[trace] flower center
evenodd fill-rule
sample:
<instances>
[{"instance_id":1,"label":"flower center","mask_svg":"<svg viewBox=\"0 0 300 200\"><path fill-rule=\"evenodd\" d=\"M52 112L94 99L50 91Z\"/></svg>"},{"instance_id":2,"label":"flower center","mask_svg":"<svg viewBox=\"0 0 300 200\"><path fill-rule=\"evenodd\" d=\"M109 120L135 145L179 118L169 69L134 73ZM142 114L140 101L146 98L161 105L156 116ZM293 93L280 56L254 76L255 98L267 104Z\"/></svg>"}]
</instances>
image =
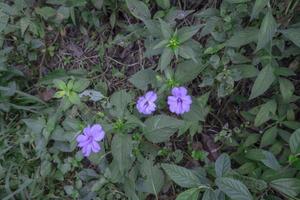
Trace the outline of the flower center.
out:
<instances>
[{"instance_id":1,"label":"flower center","mask_svg":"<svg viewBox=\"0 0 300 200\"><path fill-rule=\"evenodd\" d=\"M144 106L146 109L149 105L149 102L147 100L144 104Z\"/></svg>"},{"instance_id":2,"label":"flower center","mask_svg":"<svg viewBox=\"0 0 300 200\"><path fill-rule=\"evenodd\" d=\"M93 136L88 136L88 141L91 142L93 141Z\"/></svg>"},{"instance_id":3,"label":"flower center","mask_svg":"<svg viewBox=\"0 0 300 200\"><path fill-rule=\"evenodd\" d=\"M182 104L183 102L181 98L178 98L177 101L177 103Z\"/></svg>"}]
</instances>

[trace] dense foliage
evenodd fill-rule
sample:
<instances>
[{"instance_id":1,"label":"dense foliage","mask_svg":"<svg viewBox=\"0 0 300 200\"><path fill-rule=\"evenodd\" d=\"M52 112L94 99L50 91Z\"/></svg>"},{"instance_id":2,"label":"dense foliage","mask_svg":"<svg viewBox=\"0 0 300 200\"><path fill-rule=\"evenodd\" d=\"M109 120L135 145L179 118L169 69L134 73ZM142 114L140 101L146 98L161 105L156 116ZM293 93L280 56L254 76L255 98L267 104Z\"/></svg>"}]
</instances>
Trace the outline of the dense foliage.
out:
<instances>
[{"instance_id":1,"label":"dense foliage","mask_svg":"<svg viewBox=\"0 0 300 200\"><path fill-rule=\"evenodd\" d=\"M300 198L300 63L300 0L155 0L0 0L0 199L96 199L115 200L120 199L141 200L145 199L208 200L271 200L290 199L295 200Z\"/></svg>"}]
</instances>

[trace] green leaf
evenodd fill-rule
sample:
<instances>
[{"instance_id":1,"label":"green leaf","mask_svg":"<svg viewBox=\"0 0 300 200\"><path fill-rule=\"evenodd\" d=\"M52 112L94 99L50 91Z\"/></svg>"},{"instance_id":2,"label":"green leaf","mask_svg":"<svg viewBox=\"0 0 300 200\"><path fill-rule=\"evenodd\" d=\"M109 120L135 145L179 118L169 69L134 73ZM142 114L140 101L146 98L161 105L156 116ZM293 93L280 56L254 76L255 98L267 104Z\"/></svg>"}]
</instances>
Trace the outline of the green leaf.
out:
<instances>
[{"instance_id":1,"label":"green leaf","mask_svg":"<svg viewBox=\"0 0 300 200\"><path fill-rule=\"evenodd\" d=\"M289 140L289 144L291 151L293 154L297 154L300 153L300 129L296 129L298 130L294 131Z\"/></svg>"},{"instance_id":2,"label":"green leaf","mask_svg":"<svg viewBox=\"0 0 300 200\"><path fill-rule=\"evenodd\" d=\"M255 67L253 65L249 65L245 64L243 65L236 65L233 66L232 65L233 69L237 69L240 74L241 78L252 78L257 76L259 72L259 70Z\"/></svg>"},{"instance_id":3,"label":"green leaf","mask_svg":"<svg viewBox=\"0 0 300 200\"><path fill-rule=\"evenodd\" d=\"M161 40L160 42L153 47L153 49L157 49L162 48L167 46L169 42L168 40Z\"/></svg>"},{"instance_id":4,"label":"green leaf","mask_svg":"<svg viewBox=\"0 0 300 200\"><path fill-rule=\"evenodd\" d=\"M18 185L18 190L17 188L14 192L10 192L10 194L4 197L2 197L2 200L8 200L12 199L16 196L17 196L18 193L20 193L26 189L33 181L34 180L26 178L24 182L20 185ZM5 186L6 188L6 183Z\"/></svg>"},{"instance_id":5,"label":"green leaf","mask_svg":"<svg viewBox=\"0 0 300 200\"><path fill-rule=\"evenodd\" d=\"M242 181L247 187L250 190L255 193L259 192L263 192L264 191L268 188L268 184L263 180L258 179L248 176L243 176L236 172L234 172L230 175L232 175L232 178ZM252 173L252 170L249 172ZM255 169L255 166L254 167Z\"/></svg>"},{"instance_id":6,"label":"green leaf","mask_svg":"<svg viewBox=\"0 0 300 200\"><path fill-rule=\"evenodd\" d=\"M283 78L279 78L280 90L282 96L284 101L286 102L290 102L289 101L293 95L293 94L295 90L295 86L294 88L293 82L290 81L290 80Z\"/></svg>"},{"instance_id":7,"label":"green leaf","mask_svg":"<svg viewBox=\"0 0 300 200\"><path fill-rule=\"evenodd\" d=\"M29 18L25 17L24 17L20 19L21 36L22 34L22 37L29 26L31 22L32 23ZM0 31L1 33L1 29Z\"/></svg>"},{"instance_id":8,"label":"green leaf","mask_svg":"<svg viewBox=\"0 0 300 200\"><path fill-rule=\"evenodd\" d=\"M55 98L63 98L61 97L65 96L66 92L62 90L61 91L57 91L53 96Z\"/></svg>"},{"instance_id":9,"label":"green leaf","mask_svg":"<svg viewBox=\"0 0 300 200\"><path fill-rule=\"evenodd\" d=\"M173 51L169 48L164 48L164 49L159 61L159 68L162 72L163 71L167 68L170 63L172 59L174 54L173 55Z\"/></svg>"},{"instance_id":10,"label":"green leaf","mask_svg":"<svg viewBox=\"0 0 300 200\"><path fill-rule=\"evenodd\" d=\"M171 136L183 125L183 121L166 115L157 115L149 118L145 121L145 123L144 134L147 139L152 142L157 143L168 141L170 136Z\"/></svg>"},{"instance_id":11,"label":"green leaf","mask_svg":"<svg viewBox=\"0 0 300 200\"><path fill-rule=\"evenodd\" d=\"M289 196L292 197L296 197L300 192L300 180L296 178L281 178L283 179L279 179L271 181L270 186L279 192Z\"/></svg>"},{"instance_id":12,"label":"green leaf","mask_svg":"<svg viewBox=\"0 0 300 200\"><path fill-rule=\"evenodd\" d=\"M280 170L281 166L278 162L276 158L271 152L265 151L263 150L262 152L265 157L265 158L261 160L263 164L264 164L268 167L276 171Z\"/></svg>"},{"instance_id":13,"label":"green leaf","mask_svg":"<svg viewBox=\"0 0 300 200\"><path fill-rule=\"evenodd\" d=\"M268 89L274 81L275 79L275 77L272 66L270 65L268 65L262 69L259 73L255 81L251 91L250 99L253 99L261 95L266 91L268 90Z\"/></svg>"},{"instance_id":14,"label":"green leaf","mask_svg":"<svg viewBox=\"0 0 300 200\"><path fill-rule=\"evenodd\" d=\"M246 186L241 182L237 180L235 180L231 178L217 178L216 180L216 184L219 188L222 191L229 197L233 200L252 200L253 198L250 193Z\"/></svg>"},{"instance_id":15,"label":"green leaf","mask_svg":"<svg viewBox=\"0 0 300 200\"><path fill-rule=\"evenodd\" d=\"M132 15L139 19L143 21L146 20L151 19L151 14L147 6L144 2L137 0L126 0L126 3L128 8Z\"/></svg>"},{"instance_id":16,"label":"green leaf","mask_svg":"<svg viewBox=\"0 0 300 200\"><path fill-rule=\"evenodd\" d=\"M133 147L133 143L132 139L130 135L125 135L117 134L113 137L111 145L111 149L113 157L117 163L119 169L122 174L129 170L133 162L132 151Z\"/></svg>"},{"instance_id":17,"label":"green leaf","mask_svg":"<svg viewBox=\"0 0 300 200\"><path fill-rule=\"evenodd\" d=\"M176 200L198 200L198 198L200 190L197 188L192 188L190 189L185 191L179 194L176 198Z\"/></svg>"},{"instance_id":18,"label":"green leaf","mask_svg":"<svg viewBox=\"0 0 300 200\"><path fill-rule=\"evenodd\" d=\"M55 16L56 14L56 10L50 7L46 7L48 6L40 8L35 8L35 12L39 15L41 16L46 20L47 20L51 17Z\"/></svg>"},{"instance_id":19,"label":"green leaf","mask_svg":"<svg viewBox=\"0 0 300 200\"><path fill-rule=\"evenodd\" d=\"M249 149L251 150L247 150L245 154L245 158L250 159L256 161L260 161L264 159L265 159L265 157L263 153L263 150L261 149Z\"/></svg>"},{"instance_id":20,"label":"green leaf","mask_svg":"<svg viewBox=\"0 0 300 200\"><path fill-rule=\"evenodd\" d=\"M138 89L146 91L147 90L149 85L153 86L152 87L156 86L157 81L156 79L157 73L151 69L147 68L149 69L143 69L139 71L130 77L129 82L133 84Z\"/></svg>"},{"instance_id":21,"label":"green leaf","mask_svg":"<svg viewBox=\"0 0 300 200\"><path fill-rule=\"evenodd\" d=\"M174 182L180 186L185 188L189 188L203 186L203 183L198 176L195 175L195 173L188 169L176 165L170 164L162 164L162 167L167 174Z\"/></svg>"},{"instance_id":22,"label":"green leaf","mask_svg":"<svg viewBox=\"0 0 300 200\"><path fill-rule=\"evenodd\" d=\"M179 51L179 55L184 58L187 59L192 59L195 64L199 62L196 59L196 54L192 48L188 45L181 45L181 47L180 45L178 49Z\"/></svg>"},{"instance_id":23,"label":"green leaf","mask_svg":"<svg viewBox=\"0 0 300 200\"><path fill-rule=\"evenodd\" d=\"M86 90L81 93L79 95L80 98L84 96L88 96L91 101L95 102L99 101L104 98L104 96L101 92L94 90Z\"/></svg>"},{"instance_id":24,"label":"green leaf","mask_svg":"<svg viewBox=\"0 0 300 200\"><path fill-rule=\"evenodd\" d=\"M224 1L232 4L245 3L251 1L249 0L226 0Z\"/></svg>"},{"instance_id":25,"label":"green leaf","mask_svg":"<svg viewBox=\"0 0 300 200\"><path fill-rule=\"evenodd\" d=\"M276 141L277 133L278 131L276 126L275 126L271 128L270 128L266 131L265 132L262 137L261 140L260 147L264 147L272 144Z\"/></svg>"},{"instance_id":26,"label":"green leaf","mask_svg":"<svg viewBox=\"0 0 300 200\"><path fill-rule=\"evenodd\" d=\"M42 132L42 129L46 126L46 122L43 118L40 118L36 119L24 119L22 120L31 131L32 129L32 132L38 134Z\"/></svg>"},{"instance_id":27,"label":"green leaf","mask_svg":"<svg viewBox=\"0 0 300 200\"><path fill-rule=\"evenodd\" d=\"M256 0L254 6L252 10L251 19L251 20L257 18L257 17L261 11L265 8L269 1L270 0Z\"/></svg>"},{"instance_id":28,"label":"green leaf","mask_svg":"<svg viewBox=\"0 0 300 200\"><path fill-rule=\"evenodd\" d=\"M226 154L221 154L218 158L215 163L215 170L217 177L221 177L225 175L231 170L231 166L230 157Z\"/></svg>"},{"instance_id":29,"label":"green leaf","mask_svg":"<svg viewBox=\"0 0 300 200\"><path fill-rule=\"evenodd\" d=\"M103 5L104 0L91 0L95 8L97 8L98 10L102 10L101 9Z\"/></svg>"},{"instance_id":30,"label":"green leaf","mask_svg":"<svg viewBox=\"0 0 300 200\"><path fill-rule=\"evenodd\" d=\"M183 114L183 117L185 121L196 122L200 121L204 122L207 115L209 111L209 109L206 105L201 105L201 103L197 101L199 100L193 98L192 101L193 101L189 112Z\"/></svg>"},{"instance_id":31,"label":"green leaf","mask_svg":"<svg viewBox=\"0 0 300 200\"><path fill-rule=\"evenodd\" d=\"M289 28L291 29L283 30L281 32L286 38L290 40L296 45L299 47L300 47L300 28Z\"/></svg>"},{"instance_id":32,"label":"green leaf","mask_svg":"<svg viewBox=\"0 0 300 200\"><path fill-rule=\"evenodd\" d=\"M277 24L273 16L271 11L269 10L266 14L262 22L258 35L258 41L256 51L257 51L263 48L271 41L273 37L276 32L277 28Z\"/></svg>"},{"instance_id":33,"label":"green leaf","mask_svg":"<svg viewBox=\"0 0 300 200\"><path fill-rule=\"evenodd\" d=\"M202 200L218 200L218 198L216 192L210 189L209 189L205 190L205 191L203 195Z\"/></svg>"},{"instance_id":34,"label":"green leaf","mask_svg":"<svg viewBox=\"0 0 300 200\"><path fill-rule=\"evenodd\" d=\"M42 162L40 169L40 174L43 178L44 177L48 176L51 172L52 165L51 162L50 162L46 160Z\"/></svg>"},{"instance_id":35,"label":"green leaf","mask_svg":"<svg viewBox=\"0 0 300 200\"><path fill-rule=\"evenodd\" d=\"M163 34L164 39L168 39L169 40L173 35L173 31L170 25L171 24L166 23L166 22L159 18L160 25L162 36Z\"/></svg>"},{"instance_id":36,"label":"green leaf","mask_svg":"<svg viewBox=\"0 0 300 200\"><path fill-rule=\"evenodd\" d=\"M70 8L68 7L62 6L61 5L57 11L57 18L60 22L61 21L65 19L68 19L70 16Z\"/></svg>"},{"instance_id":37,"label":"green leaf","mask_svg":"<svg viewBox=\"0 0 300 200\"><path fill-rule=\"evenodd\" d=\"M270 119L273 114L274 116L277 108L277 104L276 101L272 99L273 100L270 100L266 103L261 105L260 109L257 115L256 116L254 123L255 126L258 127L262 125L262 124L266 122Z\"/></svg>"},{"instance_id":38,"label":"green leaf","mask_svg":"<svg viewBox=\"0 0 300 200\"><path fill-rule=\"evenodd\" d=\"M142 163L141 167L141 171L144 176L146 176L146 177L145 181L144 179L140 186L138 185L140 191L154 194L157 196L164 184L164 175L161 169L156 165L155 166L153 162L154 161L145 159Z\"/></svg>"},{"instance_id":39,"label":"green leaf","mask_svg":"<svg viewBox=\"0 0 300 200\"><path fill-rule=\"evenodd\" d=\"M119 90L121 91L114 92L111 97L111 99L110 101L113 107L113 108L110 109L110 112L111 114L120 118L124 117L125 112L126 114L128 104L132 101L132 96L124 90Z\"/></svg>"},{"instance_id":40,"label":"green leaf","mask_svg":"<svg viewBox=\"0 0 300 200\"><path fill-rule=\"evenodd\" d=\"M71 103L78 105L81 103L80 98L78 94L74 92L70 92L69 99Z\"/></svg>"},{"instance_id":41,"label":"green leaf","mask_svg":"<svg viewBox=\"0 0 300 200\"><path fill-rule=\"evenodd\" d=\"M7 26L9 19L9 15L8 15L1 10L0 11L0 33L5 30L5 29Z\"/></svg>"},{"instance_id":42,"label":"green leaf","mask_svg":"<svg viewBox=\"0 0 300 200\"><path fill-rule=\"evenodd\" d=\"M184 27L179 29L177 33L177 36L180 42L181 43L182 43L188 40L194 36L199 30L203 25L192 25L194 26Z\"/></svg>"},{"instance_id":43,"label":"green leaf","mask_svg":"<svg viewBox=\"0 0 300 200\"><path fill-rule=\"evenodd\" d=\"M61 80L57 79L55 79L54 81L53 79L54 86L59 89L62 90L66 90L67 86L66 83Z\"/></svg>"},{"instance_id":44,"label":"green leaf","mask_svg":"<svg viewBox=\"0 0 300 200\"><path fill-rule=\"evenodd\" d=\"M220 44L213 46L208 47L204 52L205 55L208 55L215 54L221 50L225 47L225 44L223 43L221 44Z\"/></svg>"},{"instance_id":45,"label":"green leaf","mask_svg":"<svg viewBox=\"0 0 300 200\"><path fill-rule=\"evenodd\" d=\"M156 4L160 7L164 9L166 9L170 8L170 0L156 0Z\"/></svg>"},{"instance_id":46,"label":"green leaf","mask_svg":"<svg viewBox=\"0 0 300 200\"><path fill-rule=\"evenodd\" d=\"M238 48L244 45L248 44L252 42L256 42L258 39L258 29L250 27L248 27L243 30L234 33L234 35L224 44L227 46L232 47L236 47Z\"/></svg>"},{"instance_id":47,"label":"green leaf","mask_svg":"<svg viewBox=\"0 0 300 200\"><path fill-rule=\"evenodd\" d=\"M73 86L72 89L73 90L76 92L81 92L87 88L89 86L90 82L88 79L79 79L75 81Z\"/></svg>"},{"instance_id":48,"label":"green leaf","mask_svg":"<svg viewBox=\"0 0 300 200\"><path fill-rule=\"evenodd\" d=\"M206 65L203 64L199 62L200 63L194 63L196 62L190 60L188 61L184 61L177 65L175 73L175 80L181 84L184 84L193 80L201 73L206 66Z\"/></svg>"},{"instance_id":49,"label":"green leaf","mask_svg":"<svg viewBox=\"0 0 300 200\"><path fill-rule=\"evenodd\" d=\"M261 162L266 166L274 170L278 170L282 167L281 166L278 162L274 155L270 152L260 149L251 149L250 151L249 149L245 155L246 158L256 161L260 161Z\"/></svg>"}]
</instances>

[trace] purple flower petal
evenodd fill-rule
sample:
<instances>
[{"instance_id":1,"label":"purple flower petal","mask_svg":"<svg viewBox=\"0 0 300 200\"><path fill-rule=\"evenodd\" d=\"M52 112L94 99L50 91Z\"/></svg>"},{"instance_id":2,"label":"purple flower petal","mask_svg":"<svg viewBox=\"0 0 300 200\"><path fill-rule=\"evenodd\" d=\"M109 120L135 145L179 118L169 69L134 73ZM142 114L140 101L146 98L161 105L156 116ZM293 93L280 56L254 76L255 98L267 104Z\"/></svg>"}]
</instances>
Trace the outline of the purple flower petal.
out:
<instances>
[{"instance_id":1,"label":"purple flower petal","mask_svg":"<svg viewBox=\"0 0 300 200\"><path fill-rule=\"evenodd\" d=\"M96 141L100 141L104 138L105 134L102 128L99 124L96 124L91 127L91 132L94 140Z\"/></svg>"},{"instance_id":2,"label":"purple flower petal","mask_svg":"<svg viewBox=\"0 0 300 200\"><path fill-rule=\"evenodd\" d=\"M145 97L148 101L153 102L157 100L157 94L155 92L151 91L147 92L147 94L146 92Z\"/></svg>"},{"instance_id":3,"label":"purple flower petal","mask_svg":"<svg viewBox=\"0 0 300 200\"><path fill-rule=\"evenodd\" d=\"M169 110L172 112L178 114L176 115L182 114L186 112L189 112L192 101L191 97L188 94L187 96L187 92L186 88L182 87L176 87L172 89L172 95L174 96L169 96L168 99Z\"/></svg>"},{"instance_id":4,"label":"purple flower petal","mask_svg":"<svg viewBox=\"0 0 300 200\"><path fill-rule=\"evenodd\" d=\"M81 143L87 140L88 137L85 135L79 135L76 139L78 143Z\"/></svg>"},{"instance_id":5,"label":"purple flower petal","mask_svg":"<svg viewBox=\"0 0 300 200\"><path fill-rule=\"evenodd\" d=\"M92 127L88 126L86 128L85 127L83 131L84 135L85 135L89 136L91 133L91 128Z\"/></svg>"},{"instance_id":6,"label":"purple flower petal","mask_svg":"<svg viewBox=\"0 0 300 200\"><path fill-rule=\"evenodd\" d=\"M78 143L77 146L81 148L83 155L87 157L88 156L93 152L96 153L100 151L101 149L100 145L97 142L101 141L104 138L105 134L104 130L102 129L101 125L97 124L96 124L92 126L88 126L83 130L83 134L80 134L76 139Z\"/></svg>"},{"instance_id":7,"label":"purple flower petal","mask_svg":"<svg viewBox=\"0 0 300 200\"><path fill-rule=\"evenodd\" d=\"M90 155L92 148L92 146L90 145L88 145L82 148L82 152L85 157L88 157Z\"/></svg>"},{"instance_id":8,"label":"purple flower petal","mask_svg":"<svg viewBox=\"0 0 300 200\"><path fill-rule=\"evenodd\" d=\"M151 114L156 110L156 106L154 102L155 102L157 98L157 94L155 92L151 91L149 91L143 96L139 97L136 106L137 110L141 113L147 115Z\"/></svg>"},{"instance_id":9,"label":"purple flower petal","mask_svg":"<svg viewBox=\"0 0 300 200\"><path fill-rule=\"evenodd\" d=\"M95 141L93 141L92 145L91 143L92 149L92 151L95 153L99 152L101 149L99 144Z\"/></svg>"}]
</instances>

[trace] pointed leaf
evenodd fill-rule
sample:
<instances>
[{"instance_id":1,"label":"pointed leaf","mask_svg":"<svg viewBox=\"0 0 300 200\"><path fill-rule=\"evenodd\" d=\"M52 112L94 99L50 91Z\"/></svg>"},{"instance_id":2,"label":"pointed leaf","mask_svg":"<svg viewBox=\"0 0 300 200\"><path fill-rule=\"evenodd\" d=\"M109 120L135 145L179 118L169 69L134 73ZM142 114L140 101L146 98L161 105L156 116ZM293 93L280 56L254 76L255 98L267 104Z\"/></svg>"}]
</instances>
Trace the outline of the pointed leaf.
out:
<instances>
[{"instance_id":1,"label":"pointed leaf","mask_svg":"<svg viewBox=\"0 0 300 200\"><path fill-rule=\"evenodd\" d=\"M280 179L274 180L270 183L270 186L281 193L292 197L296 197L300 192L300 180L296 178L284 178Z\"/></svg>"},{"instance_id":2,"label":"pointed leaf","mask_svg":"<svg viewBox=\"0 0 300 200\"><path fill-rule=\"evenodd\" d=\"M241 182L237 180L235 180L231 178L217 178L216 180L216 184L219 188L222 191L229 197L233 200L252 200L253 198L250 193L246 186Z\"/></svg>"},{"instance_id":3,"label":"pointed leaf","mask_svg":"<svg viewBox=\"0 0 300 200\"><path fill-rule=\"evenodd\" d=\"M194 63L196 62L189 60L191 61L185 61L178 64L176 68L175 75L175 80L182 84L189 82L195 79L206 66L200 62L198 63Z\"/></svg>"},{"instance_id":4,"label":"pointed leaf","mask_svg":"<svg viewBox=\"0 0 300 200\"><path fill-rule=\"evenodd\" d=\"M72 88L72 90L76 91L77 92L81 92L87 88L89 86L90 82L88 79L79 79L77 80L76 80Z\"/></svg>"},{"instance_id":5,"label":"pointed leaf","mask_svg":"<svg viewBox=\"0 0 300 200\"><path fill-rule=\"evenodd\" d=\"M113 157L117 163L119 169L122 174L129 170L133 161L132 156L133 143L130 135L125 135L117 134L113 137L111 145L111 149Z\"/></svg>"},{"instance_id":6,"label":"pointed leaf","mask_svg":"<svg viewBox=\"0 0 300 200\"><path fill-rule=\"evenodd\" d=\"M262 69L259 73L255 81L251 91L250 99L253 99L263 94L271 85L274 82L275 78L275 77L272 66L270 65L268 65Z\"/></svg>"},{"instance_id":7,"label":"pointed leaf","mask_svg":"<svg viewBox=\"0 0 300 200\"><path fill-rule=\"evenodd\" d=\"M281 31L285 37L292 41L293 43L299 47L300 47L300 28L292 28L285 30Z\"/></svg>"},{"instance_id":8,"label":"pointed leaf","mask_svg":"<svg viewBox=\"0 0 300 200\"><path fill-rule=\"evenodd\" d=\"M163 34L164 39L170 39L173 35L173 31L170 25L171 24L166 23L166 22L159 18L160 25L162 34Z\"/></svg>"},{"instance_id":9,"label":"pointed leaf","mask_svg":"<svg viewBox=\"0 0 300 200\"><path fill-rule=\"evenodd\" d=\"M188 190L187 190L179 194L176 198L176 200L198 200L198 198L200 190L197 188L193 188Z\"/></svg>"},{"instance_id":10,"label":"pointed leaf","mask_svg":"<svg viewBox=\"0 0 300 200\"><path fill-rule=\"evenodd\" d=\"M157 73L153 71L154 70L148 68L148 69L141 70L136 73L130 77L129 82L133 84L138 89L146 91L147 90L149 85L150 85L153 87L155 86L157 81L156 82L156 77Z\"/></svg>"},{"instance_id":11,"label":"pointed leaf","mask_svg":"<svg viewBox=\"0 0 300 200\"><path fill-rule=\"evenodd\" d=\"M78 94L74 92L70 92L69 98L70 102L74 104L79 105L81 101L80 102L80 98Z\"/></svg>"},{"instance_id":12,"label":"pointed leaf","mask_svg":"<svg viewBox=\"0 0 300 200\"><path fill-rule=\"evenodd\" d=\"M258 39L258 29L250 27L251 28L245 28L245 29L234 33L234 35L226 42L226 46L233 47L240 47L244 45L248 44L252 42L256 42Z\"/></svg>"},{"instance_id":13,"label":"pointed leaf","mask_svg":"<svg viewBox=\"0 0 300 200\"><path fill-rule=\"evenodd\" d=\"M165 9L171 8L170 7L170 0L156 0L157 5L162 8Z\"/></svg>"},{"instance_id":14,"label":"pointed leaf","mask_svg":"<svg viewBox=\"0 0 300 200\"><path fill-rule=\"evenodd\" d=\"M168 141L170 137L171 136L183 125L183 121L166 115L156 115L158 116L153 116L149 118L145 121L145 125L144 132L146 139L147 139L152 142L157 143Z\"/></svg>"},{"instance_id":15,"label":"pointed leaf","mask_svg":"<svg viewBox=\"0 0 300 200\"><path fill-rule=\"evenodd\" d=\"M221 154L216 161L215 166L215 170L217 177L221 177L225 175L231 170L231 166L230 157L226 154Z\"/></svg>"},{"instance_id":16,"label":"pointed leaf","mask_svg":"<svg viewBox=\"0 0 300 200\"><path fill-rule=\"evenodd\" d=\"M254 123L255 126L258 127L260 126L271 118L272 114L274 115L276 111L277 107L277 104L275 100L271 100L266 103L262 105L261 106L259 111L257 115L256 116Z\"/></svg>"},{"instance_id":17,"label":"pointed leaf","mask_svg":"<svg viewBox=\"0 0 300 200\"><path fill-rule=\"evenodd\" d=\"M293 94L295 90L295 86L294 88L293 82L292 82L289 80L285 78L279 78L280 90L282 96L284 101L287 102L290 100L293 95Z\"/></svg>"},{"instance_id":18,"label":"pointed leaf","mask_svg":"<svg viewBox=\"0 0 300 200\"><path fill-rule=\"evenodd\" d=\"M251 19L251 20L257 18L258 14L265 8L269 1L270 0L256 0L254 6L252 10Z\"/></svg>"},{"instance_id":19,"label":"pointed leaf","mask_svg":"<svg viewBox=\"0 0 300 200\"><path fill-rule=\"evenodd\" d=\"M216 192L210 189L207 189L204 193L202 199L203 200L218 200L218 198Z\"/></svg>"},{"instance_id":20,"label":"pointed leaf","mask_svg":"<svg viewBox=\"0 0 300 200\"><path fill-rule=\"evenodd\" d=\"M172 59L174 54L173 53L171 49L169 48L164 48L164 49L159 61L159 68L162 72L163 71L167 68L170 63Z\"/></svg>"},{"instance_id":21,"label":"pointed leaf","mask_svg":"<svg viewBox=\"0 0 300 200\"><path fill-rule=\"evenodd\" d=\"M195 173L188 169L176 165L170 164L162 164L162 167L169 177L177 184L182 187L189 188L193 187L197 187L203 185L203 184L199 178L199 177L195 175Z\"/></svg>"},{"instance_id":22,"label":"pointed leaf","mask_svg":"<svg viewBox=\"0 0 300 200\"><path fill-rule=\"evenodd\" d=\"M289 140L289 143L291 151L293 154L297 154L300 153L300 129L297 129L291 136Z\"/></svg>"},{"instance_id":23,"label":"pointed leaf","mask_svg":"<svg viewBox=\"0 0 300 200\"><path fill-rule=\"evenodd\" d=\"M199 30L203 25L192 25L194 26L184 27L178 30L177 35L180 42L181 43L182 43L188 40L194 36Z\"/></svg>"},{"instance_id":24,"label":"pointed leaf","mask_svg":"<svg viewBox=\"0 0 300 200\"><path fill-rule=\"evenodd\" d=\"M262 22L259 32L258 37L258 41L256 51L257 51L263 48L271 41L273 37L276 32L277 28L277 24L273 16L271 11L269 10L265 16Z\"/></svg>"},{"instance_id":25,"label":"pointed leaf","mask_svg":"<svg viewBox=\"0 0 300 200\"><path fill-rule=\"evenodd\" d=\"M128 104L132 101L132 96L124 90L119 90L121 91L114 92L111 97L111 99L110 101L113 107L110 111L111 114L120 118L124 117L125 112L126 114Z\"/></svg>"},{"instance_id":26,"label":"pointed leaf","mask_svg":"<svg viewBox=\"0 0 300 200\"><path fill-rule=\"evenodd\" d=\"M126 0L126 3L129 10L132 14L134 16L139 19L143 21L146 20L151 19L151 14L147 6L144 2L137 0Z\"/></svg>"},{"instance_id":27,"label":"pointed leaf","mask_svg":"<svg viewBox=\"0 0 300 200\"><path fill-rule=\"evenodd\" d=\"M271 128L270 128L266 131L265 132L262 137L261 140L260 147L264 147L272 144L276 141L277 133L278 131L276 126L275 126Z\"/></svg>"}]
</instances>

